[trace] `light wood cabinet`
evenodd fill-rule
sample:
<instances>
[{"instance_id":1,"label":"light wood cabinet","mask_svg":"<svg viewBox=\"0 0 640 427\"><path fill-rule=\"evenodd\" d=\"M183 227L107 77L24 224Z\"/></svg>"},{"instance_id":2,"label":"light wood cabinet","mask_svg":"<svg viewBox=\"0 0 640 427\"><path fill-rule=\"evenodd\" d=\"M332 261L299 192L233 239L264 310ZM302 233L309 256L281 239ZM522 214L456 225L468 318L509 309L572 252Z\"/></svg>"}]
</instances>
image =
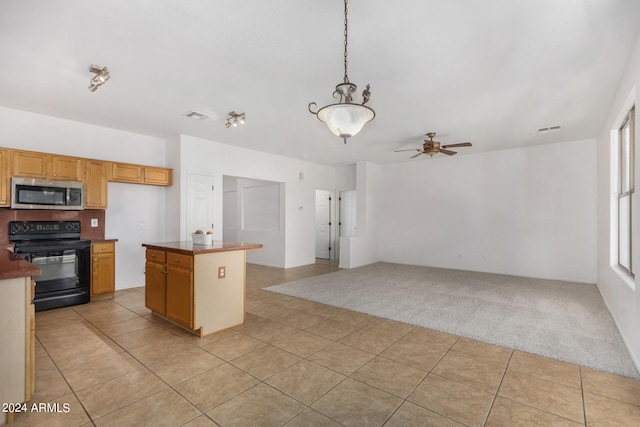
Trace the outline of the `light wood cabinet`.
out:
<instances>
[{"instance_id":1,"label":"light wood cabinet","mask_svg":"<svg viewBox=\"0 0 640 427\"><path fill-rule=\"evenodd\" d=\"M143 166L121 163L112 163L112 171L111 180L115 182L136 183L143 183Z\"/></svg>"},{"instance_id":2,"label":"light wood cabinet","mask_svg":"<svg viewBox=\"0 0 640 427\"><path fill-rule=\"evenodd\" d=\"M115 291L115 242L93 242L91 246L92 260L91 264L92 268L91 273L91 296L95 296L107 294L113 294Z\"/></svg>"},{"instance_id":3,"label":"light wood cabinet","mask_svg":"<svg viewBox=\"0 0 640 427\"><path fill-rule=\"evenodd\" d=\"M50 172L47 174L48 179L72 181L82 181L84 177L84 164L83 159L79 158L64 156L52 155L50 158L49 168Z\"/></svg>"},{"instance_id":4,"label":"light wood cabinet","mask_svg":"<svg viewBox=\"0 0 640 427\"><path fill-rule=\"evenodd\" d=\"M10 171L9 162L10 150L6 149L0 149L0 207L9 207L11 203L10 198Z\"/></svg>"},{"instance_id":5,"label":"light wood cabinet","mask_svg":"<svg viewBox=\"0 0 640 427\"><path fill-rule=\"evenodd\" d=\"M28 177L46 179L47 175L48 163L49 155L41 153L21 151L13 151L12 156L12 176Z\"/></svg>"},{"instance_id":6,"label":"light wood cabinet","mask_svg":"<svg viewBox=\"0 0 640 427\"><path fill-rule=\"evenodd\" d=\"M193 270L167 264L166 277L166 317L175 322L192 330L194 324L193 313L194 306L193 297Z\"/></svg>"},{"instance_id":7,"label":"light wood cabinet","mask_svg":"<svg viewBox=\"0 0 640 427\"><path fill-rule=\"evenodd\" d=\"M85 199L84 203L86 209L106 209L108 205L108 178L107 180L109 163L107 162L94 160L85 160L85 190L84 195Z\"/></svg>"},{"instance_id":8,"label":"light wood cabinet","mask_svg":"<svg viewBox=\"0 0 640 427\"><path fill-rule=\"evenodd\" d=\"M165 267L166 253L167 252L147 249L146 253L145 274L145 306L151 310L161 315L165 315L166 309L165 305L166 299L166 271Z\"/></svg>"},{"instance_id":9,"label":"light wood cabinet","mask_svg":"<svg viewBox=\"0 0 640 427\"><path fill-rule=\"evenodd\" d=\"M170 252L147 249L146 254L145 287L145 303L146 307L178 324L190 329L194 328L194 294L193 271L193 256Z\"/></svg>"},{"instance_id":10,"label":"light wood cabinet","mask_svg":"<svg viewBox=\"0 0 640 427\"><path fill-rule=\"evenodd\" d=\"M169 168L165 168L82 158L46 153L0 148L0 207L11 207L11 177L20 177L83 182L85 187L84 198L84 208L89 209L108 209L108 181L164 186L172 186L173 170Z\"/></svg>"},{"instance_id":11,"label":"light wood cabinet","mask_svg":"<svg viewBox=\"0 0 640 427\"><path fill-rule=\"evenodd\" d=\"M12 159L12 176L28 177L55 180L82 181L83 177L83 159L79 158L18 150L13 152Z\"/></svg>"},{"instance_id":12,"label":"light wood cabinet","mask_svg":"<svg viewBox=\"0 0 640 427\"><path fill-rule=\"evenodd\" d=\"M147 184L168 186L172 186L172 169L145 166L144 169L144 182Z\"/></svg>"},{"instance_id":13,"label":"light wood cabinet","mask_svg":"<svg viewBox=\"0 0 640 427\"><path fill-rule=\"evenodd\" d=\"M172 185L172 169L124 163L119 163L113 162L111 168L111 173L109 180L114 182L133 183L153 185L168 186Z\"/></svg>"}]
</instances>

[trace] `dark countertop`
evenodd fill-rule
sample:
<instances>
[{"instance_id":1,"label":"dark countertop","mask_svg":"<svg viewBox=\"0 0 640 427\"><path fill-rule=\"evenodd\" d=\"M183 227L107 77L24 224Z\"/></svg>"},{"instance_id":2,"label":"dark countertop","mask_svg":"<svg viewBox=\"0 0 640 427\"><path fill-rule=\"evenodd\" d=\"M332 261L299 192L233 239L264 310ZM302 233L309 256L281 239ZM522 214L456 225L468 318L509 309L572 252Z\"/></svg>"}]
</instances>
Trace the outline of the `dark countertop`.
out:
<instances>
[{"instance_id":1,"label":"dark countertop","mask_svg":"<svg viewBox=\"0 0 640 427\"><path fill-rule=\"evenodd\" d=\"M255 249L259 249L263 247L262 244L228 241L218 241L214 240L211 245L200 245L194 244L190 241L165 242L153 243L143 243L142 246L149 249L162 250L167 250L190 255L240 250Z\"/></svg>"},{"instance_id":2,"label":"dark countertop","mask_svg":"<svg viewBox=\"0 0 640 427\"><path fill-rule=\"evenodd\" d=\"M42 270L25 260L20 256L6 249L0 249L0 280L25 277L41 276Z\"/></svg>"}]
</instances>

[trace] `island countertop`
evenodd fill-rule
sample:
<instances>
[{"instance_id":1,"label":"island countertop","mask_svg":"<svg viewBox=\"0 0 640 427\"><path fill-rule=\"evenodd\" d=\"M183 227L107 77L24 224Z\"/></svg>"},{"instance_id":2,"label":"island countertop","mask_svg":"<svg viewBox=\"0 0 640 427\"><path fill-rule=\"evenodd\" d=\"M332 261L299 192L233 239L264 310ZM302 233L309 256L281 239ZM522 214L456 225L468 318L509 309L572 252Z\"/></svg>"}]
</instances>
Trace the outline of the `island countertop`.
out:
<instances>
[{"instance_id":1,"label":"island countertop","mask_svg":"<svg viewBox=\"0 0 640 427\"><path fill-rule=\"evenodd\" d=\"M143 243L142 246L149 249L160 250L169 250L173 252L183 253L189 255L219 252L235 251L239 250L258 249L262 248L263 244L229 241L224 241L214 240L211 245L201 245L195 244L191 241L159 242L157 243Z\"/></svg>"},{"instance_id":2,"label":"island countertop","mask_svg":"<svg viewBox=\"0 0 640 427\"><path fill-rule=\"evenodd\" d=\"M20 256L8 250L0 250L0 280L10 279L14 278L39 276L42 274L42 270L38 267L30 263Z\"/></svg>"}]
</instances>

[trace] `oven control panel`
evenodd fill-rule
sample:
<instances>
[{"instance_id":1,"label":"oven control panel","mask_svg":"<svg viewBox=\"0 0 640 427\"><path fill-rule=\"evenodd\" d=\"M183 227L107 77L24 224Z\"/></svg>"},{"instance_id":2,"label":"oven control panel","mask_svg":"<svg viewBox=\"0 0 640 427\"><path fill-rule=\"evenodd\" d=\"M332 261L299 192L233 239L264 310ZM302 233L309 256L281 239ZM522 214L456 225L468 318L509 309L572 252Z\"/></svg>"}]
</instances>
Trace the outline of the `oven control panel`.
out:
<instances>
[{"instance_id":1,"label":"oven control panel","mask_svg":"<svg viewBox=\"0 0 640 427\"><path fill-rule=\"evenodd\" d=\"M9 234L12 241L21 236L41 236L56 237L57 235L80 234L81 228L80 221L13 221L9 223Z\"/></svg>"}]
</instances>

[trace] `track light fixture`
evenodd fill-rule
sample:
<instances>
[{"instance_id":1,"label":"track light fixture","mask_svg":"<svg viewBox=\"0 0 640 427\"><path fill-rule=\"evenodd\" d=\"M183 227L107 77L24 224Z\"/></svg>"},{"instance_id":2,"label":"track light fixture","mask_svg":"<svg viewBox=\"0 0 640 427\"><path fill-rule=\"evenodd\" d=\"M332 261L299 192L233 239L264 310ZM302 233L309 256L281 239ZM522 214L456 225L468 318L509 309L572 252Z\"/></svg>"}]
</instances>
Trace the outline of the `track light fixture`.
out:
<instances>
[{"instance_id":1,"label":"track light fixture","mask_svg":"<svg viewBox=\"0 0 640 427\"><path fill-rule=\"evenodd\" d=\"M237 128L238 124L243 125L245 122L246 117L244 112L237 112L233 111L229 113L229 117L226 120L225 126L228 128L232 126Z\"/></svg>"},{"instance_id":2,"label":"track light fixture","mask_svg":"<svg viewBox=\"0 0 640 427\"><path fill-rule=\"evenodd\" d=\"M99 86L103 85L110 78L110 74L107 67L101 67L97 65L91 65L89 71L97 75L91 79L89 89L90 91L95 92Z\"/></svg>"}]
</instances>

